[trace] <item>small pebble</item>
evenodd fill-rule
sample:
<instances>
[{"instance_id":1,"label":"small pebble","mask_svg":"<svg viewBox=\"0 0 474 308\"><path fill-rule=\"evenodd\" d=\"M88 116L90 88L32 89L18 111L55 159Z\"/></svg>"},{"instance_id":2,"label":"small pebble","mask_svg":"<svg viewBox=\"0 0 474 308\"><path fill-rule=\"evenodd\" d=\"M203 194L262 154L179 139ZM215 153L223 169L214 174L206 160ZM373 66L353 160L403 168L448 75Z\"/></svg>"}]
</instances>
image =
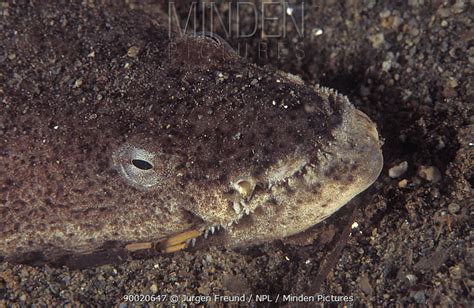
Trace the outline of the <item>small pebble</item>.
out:
<instances>
[{"instance_id":1,"label":"small pebble","mask_svg":"<svg viewBox=\"0 0 474 308\"><path fill-rule=\"evenodd\" d=\"M407 170L408 166L408 162L404 161L396 165L389 169L388 174L389 172L389 177L393 178L397 178L404 174Z\"/></svg>"},{"instance_id":2,"label":"small pebble","mask_svg":"<svg viewBox=\"0 0 474 308\"><path fill-rule=\"evenodd\" d=\"M458 86L458 82L456 78L452 77L449 77L448 80L447 80L445 85L451 88L456 88Z\"/></svg>"},{"instance_id":3,"label":"small pebble","mask_svg":"<svg viewBox=\"0 0 474 308\"><path fill-rule=\"evenodd\" d=\"M379 16L382 18L386 18L390 16L391 16L391 11L387 9L379 13Z\"/></svg>"},{"instance_id":4,"label":"small pebble","mask_svg":"<svg viewBox=\"0 0 474 308\"><path fill-rule=\"evenodd\" d=\"M129 48L127 52L127 56L131 57L133 58L137 56L139 52L139 48L137 46L133 46Z\"/></svg>"},{"instance_id":5,"label":"small pebble","mask_svg":"<svg viewBox=\"0 0 474 308\"><path fill-rule=\"evenodd\" d=\"M22 267L20 271L20 276L23 278L28 278L29 276L29 272L27 268L23 267Z\"/></svg>"},{"instance_id":6,"label":"small pebble","mask_svg":"<svg viewBox=\"0 0 474 308\"><path fill-rule=\"evenodd\" d=\"M454 278L455 279L461 279L462 277L462 270L460 266L458 265L457 265L450 268L449 269L450 276Z\"/></svg>"},{"instance_id":7,"label":"small pebble","mask_svg":"<svg viewBox=\"0 0 474 308\"><path fill-rule=\"evenodd\" d=\"M323 30L319 28L316 28L312 29L312 34L315 36L319 36L323 34Z\"/></svg>"},{"instance_id":8,"label":"small pebble","mask_svg":"<svg viewBox=\"0 0 474 308\"><path fill-rule=\"evenodd\" d=\"M420 166L419 170L418 171L418 176L428 181L435 183L439 182L441 179L441 173L438 168L437 168L433 166Z\"/></svg>"},{"instance_id":9,"label":"small pebble","mask_svg":"<svg viewBox=\"0 0 474 308\"><path fill-rule=\"evenodd\" d=\"M419 291L415 293L414 296L415 301L420 304L424 304L426 301L426 296L424 291Z\"/></svg>"},{"instance_id":10,"label":"small pebble","mask_svg":"<svg viewBox=\"0 0 474 308\"><path fill-rule=\"evenodd\" d=\"M84 79L81 78L77 79L74 83L73 88L78 88L83 84L83 80Z\"/></svg>"},{"instance_id":11,"label":"small pebble","mask_svg":"<svg viewBox=\"0 0 474 308\"><path fill-rule=\"evenodd\" d=\"M401 180L398 184L399 189L400 188L404 188L407 187L408 183L409 182L405 179Z\"/></svg>"},{"instance_id":12,"label":"small pebble","mask_svg":"<svg viewBox=\"0 0 474 308\"><path fill-rule=\"evenodd\" d=\"M391 67L391 61L389 60L385 61L382 64L382 70L385 72L389 72L389 71Z\"/></svg>"},{"instance_id":13,"label":"small pebble","mask_svg":"<svg viewBox=\"0 0 474 308\"><path fill-rule=\"evenodd\" d=\"M413 284L416 283L417 279L417 277L415 275L411 274L407 274L406 277L409 282Z\"/></svg>"},{"instance_id":14,"label":"small pebble","mask_svg":"<svg viewBox=\"0 0 474 308\"><path fill-rule=\"evenodd\" d=\"M450 203L448 206L448 210L451 214L455 214L460 211L460 206L458 204L454 203Z\"/></svg>"},{"instance_id":15,"label":"small pebble","mask_svg":"<svg viewBox=\"0 0 474 308\"><path fill-rule=\"evenodd\" d=\"M359 282L359 286L362 291L366 294L368 295L372 295L373 291L373 287L371 286L367 273L365 273L360 277Z\"/></svg>"},{"instance_id":16,"label":"small pebble","mask_svg":"<svg viewBox=\"0 0 474 308\"><path fill-rule=\"evenodd\" d=\"M371 43L373 47L377 49L383 45L385 41L384 38L384 34L382 33L378 33L373 35L368 36L368 39Z\"/></svg>"},{"instance_id":17,"label":"small pebble","mask_svg":"<svg viewBox=\"0 0 474 308\"><path fill-rule=\"evenodd\" d=\"M158 287L156 283L153 283L150 287L150 291L155 294L158 292Z\"/></svg>"}]
</instances>

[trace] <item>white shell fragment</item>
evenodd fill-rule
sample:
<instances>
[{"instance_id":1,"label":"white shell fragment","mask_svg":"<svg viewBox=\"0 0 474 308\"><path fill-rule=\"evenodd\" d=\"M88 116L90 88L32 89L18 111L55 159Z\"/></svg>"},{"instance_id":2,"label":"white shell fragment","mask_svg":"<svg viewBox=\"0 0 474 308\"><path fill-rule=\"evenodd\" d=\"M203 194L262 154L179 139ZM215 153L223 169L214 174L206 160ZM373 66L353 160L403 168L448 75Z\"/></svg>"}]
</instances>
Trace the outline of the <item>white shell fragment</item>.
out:
<instances>
[{"instance_id":1,"label":"white shell fragment","mask_svg":"<svg viewBox=\"0 0 474 308\"><path fill-rule=\"evenodd\" d=\"M396 165L389 169L388 173L390 178L397 178L401 176L407 171L408 167L408 163L405 161L404 161Z\"/></svg>"}]
</instances>

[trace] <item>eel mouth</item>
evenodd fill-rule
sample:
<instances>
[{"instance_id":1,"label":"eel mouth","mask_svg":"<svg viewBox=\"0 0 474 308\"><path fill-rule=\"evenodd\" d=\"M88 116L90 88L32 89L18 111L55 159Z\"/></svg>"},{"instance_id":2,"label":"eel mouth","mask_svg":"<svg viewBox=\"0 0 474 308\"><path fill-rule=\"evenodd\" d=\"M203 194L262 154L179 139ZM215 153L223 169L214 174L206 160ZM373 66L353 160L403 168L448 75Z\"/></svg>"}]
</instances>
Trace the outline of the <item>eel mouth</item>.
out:
<instances>
[{"instance_id":1,"label":"eel mouth","mask_svg":"<svg viewBox=\"0 0 474 308\"><path fill-rule=\"evenodd\" d=\"M305 157L304 159L292 159L287 163L280 163L266 173L265 181L260 181L251 177L240 177L238 180L231 183L231 187L237 192L234 202L234 209L238 217L223 225L219 224L211 224L203 225L197 228L190 229L172 236L162 241L155 243L151 242L131 243L125 246L128 251L132 252L151 249L157 250L163 253L172 253L189 248L193 249L197 249L210 244L215 244L224 241L225 233L228 228L238 224L241 219L252 214L260 204L259 202L251 202L256 193L257 186L266 188L260 192L269 192L274 186L286 185L288 181L297 177L302 177L304 168L309 162Z\"/></svg>"},{"instance_id":2,"label":"eel mouth","mask_svg":"<svg viewBox=\"0 0 474 308\"><path fill-rule=\"evenodd\" d=\"M222 226L225 228L237 224L244 217L250 215L259 207L262 202L253 202L259 194L269 193L273 187L288 184L288 181L302 175L305 166L309 164L309 160L306 156L298 155L299 150L298 148L293 157L287 160L279 162L265 172L261 178L257 178L250 176L237 177L237 180L231 182L230 186L235 192L235 196L233 202L233 207L236 217Z\"/></svg>"}]
</instances>

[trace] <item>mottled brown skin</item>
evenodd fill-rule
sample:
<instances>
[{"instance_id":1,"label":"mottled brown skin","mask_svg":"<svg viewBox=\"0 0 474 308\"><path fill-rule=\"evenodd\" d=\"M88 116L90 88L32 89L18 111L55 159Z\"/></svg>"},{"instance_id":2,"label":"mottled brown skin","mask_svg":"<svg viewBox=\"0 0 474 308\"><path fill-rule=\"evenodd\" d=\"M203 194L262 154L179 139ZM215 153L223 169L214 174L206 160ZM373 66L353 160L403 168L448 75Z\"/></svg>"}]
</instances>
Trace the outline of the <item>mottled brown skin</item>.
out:
<instances>
[{"instance_id":1,"label":"mottled brown skin","mask_svg":"<svg viewBox=\"0 0 474 308\"><path fill-rule=\"evenodd\" d=\"M175 234L191 229L203 230L217 224L222 225L221 243L228 246L242 246L285 237L302 231L324 219L372 183L380 173L382 158L375 125L343 97L325 88L311 87L286 74L255 66L207 38L173 36L169 38L167 21L158 13L145 13L125 7L95 7L78 4L59 6L41 3L37 5L16 5L1 22L0 41L5 46L0 63L0 254L14 261L31 252L39 252L46 261L56 259L66 254L78 255L95 252L107 246L122 248L128 243L163 240ZM153 165L150 171L137 170L131 159L144 159ZM138 48L138 55L130 51L133 46Z\"/></svg>"}]
</instances>

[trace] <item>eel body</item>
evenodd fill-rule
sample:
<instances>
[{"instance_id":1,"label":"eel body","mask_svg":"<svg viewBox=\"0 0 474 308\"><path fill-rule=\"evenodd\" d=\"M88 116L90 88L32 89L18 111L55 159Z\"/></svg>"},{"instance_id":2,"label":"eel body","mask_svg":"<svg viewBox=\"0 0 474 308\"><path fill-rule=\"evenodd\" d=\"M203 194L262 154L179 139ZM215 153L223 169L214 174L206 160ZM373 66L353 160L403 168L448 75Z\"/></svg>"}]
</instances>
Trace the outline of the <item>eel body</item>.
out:
<instances>
[{"instance_id":1,"label":"eel body","mask_svg":"<svg viewBox=\"0 0 474 308\"><path fill-rule=\"evenodd\" d=\"M166 19L160 12L133 10L119 5L105 6L78 3L62 5L40 1L36 4L12 4L0 24L0 255L12 261L20 261L30 254L46 261L57 260L65 256L81 256L108 249L136 250L160 247L166 251L178 250L201 234L215 233L219 244L231 247L248 246L297 234L325 219L373 183L379 175L382 165L381 146L375 124L343 96L330 89L306 84L296 77L268 67L258 67L212 40L170 33Z\"/></svg>"}]
</instances>

